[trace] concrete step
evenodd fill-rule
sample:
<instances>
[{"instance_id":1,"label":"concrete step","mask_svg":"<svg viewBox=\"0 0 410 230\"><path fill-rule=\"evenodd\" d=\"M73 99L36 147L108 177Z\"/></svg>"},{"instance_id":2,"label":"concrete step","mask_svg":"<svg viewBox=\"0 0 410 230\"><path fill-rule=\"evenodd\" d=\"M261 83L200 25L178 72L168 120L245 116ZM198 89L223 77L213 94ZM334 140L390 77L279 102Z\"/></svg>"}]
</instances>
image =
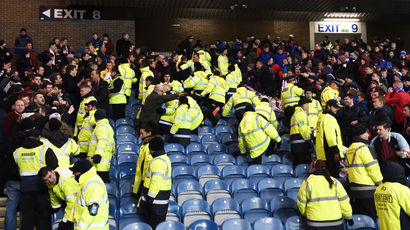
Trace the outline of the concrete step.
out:
<instances>
[{"instance_id":1,"label":"concrete step","mask_svg":"<svg viewBox=\"0 0 410 230\"><path fill-rule=\"evenodd\" d=\"M5 207L6 205L7 197L0 197L0 207Z\"/></svg>"}]
</instances>

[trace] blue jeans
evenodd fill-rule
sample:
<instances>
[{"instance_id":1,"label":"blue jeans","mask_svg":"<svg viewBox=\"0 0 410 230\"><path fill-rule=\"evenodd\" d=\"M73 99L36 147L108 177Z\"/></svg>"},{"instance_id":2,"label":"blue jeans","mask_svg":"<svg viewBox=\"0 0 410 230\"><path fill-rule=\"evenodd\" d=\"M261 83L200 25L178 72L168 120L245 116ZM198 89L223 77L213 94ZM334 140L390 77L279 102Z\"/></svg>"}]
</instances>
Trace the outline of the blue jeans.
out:
<instances>
[{"instance_id":1,"label":"blue jeans","mask_svg":"<svg viewBox=\"0 0 410 230\"><path fill-rule=\"evenodd\" d=\"M21 194L20 187L20 181L14 181L10 180L6 182L7 195L8 199L6 205L5 227L6 230L15 230L17 226L17 220L16 216L17 212L17 209L20 203L20 198Z\"/></svg>"}]
</instances>

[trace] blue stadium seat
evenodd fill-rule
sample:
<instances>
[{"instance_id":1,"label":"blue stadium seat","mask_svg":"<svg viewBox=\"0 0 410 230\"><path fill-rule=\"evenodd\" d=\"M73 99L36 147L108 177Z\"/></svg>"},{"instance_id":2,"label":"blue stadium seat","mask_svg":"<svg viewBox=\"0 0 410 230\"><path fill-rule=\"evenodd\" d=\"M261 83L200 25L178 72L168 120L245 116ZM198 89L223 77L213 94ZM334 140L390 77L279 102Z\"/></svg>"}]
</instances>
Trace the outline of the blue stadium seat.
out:
<instances>
[{"instance_id":1,"label":"blue stadium seat","mask_svg":"<svg viewBox=\"0 0 410 230\"><path fill-rule=\"evenodd\" d=\"M247 168L248 164L248 158L247 160L246 156L242 155L240 155L236 157L236 164L240 166L244 166L244 168Z\"/></svg>"},{"instance_id":2,"label":"blue stadium seat","mask_svg":"<svg viewBox=\"0 0 410 230\"><path fill-rule=\"evenodd\" d=\"M233 181L240 178L246 178L245 173L245 169L244 171L243 167L236 165L229 165L224 167L221 173L222 177L228 184L232 184Z\"/></svg>"},{"instance_id":3,"label":"blue stadium seat","mask_svg":"<svg viewBox=\"0 0 410 230\"><path fill-rule=\"evenodd\" d=\"M201 185L204 186L207 181L215 179L220 179L220 171L216 166L212 165L204 165L199 167L198 167L195 172L195 175L198 179Z\"/></svg>"},{"instance_id":4,"label":"blue stadium seat","mask_svg":"<svg viewBox=\"0 0 410 230\"><path fill-rule=\"evenodd\" d=\"M269 169L266 166L258 164L253 164L255 165L251 165L248 167L246 172L247 178L253 180L255 184L259 184L258 183L261 179L268 178L270 177L269 173Z\"/></svg>"},{"instance_id":5,"label":"blue stadium seat","mask_svg":"<svg viewBox=\"0 0 410 230\"><path fill-rule=\"evenodd\" d=\"M136 165L136 164L138 160L138 155L136 154L124 154L120 156L118 156L118 166L127 165L132 166Z\"/></svg>"},{"instance_id":6,"label":"blue stadium seat","mask_svg":"<svg viewBox=\"0 0 410 230\"><path fill-rule=\"evenodd\" d=\"M173 154L168 156L171 162L172 166L172 167L179 166L189 166L189 159L186 155L180 154Z\"/></svg>"},{"instance_id":7,"label":"blue stadium seat","mask_svg":"<svg viewBox=\"0 0 410 230\"><path fill-rule=\"evenodd\" d=\"M278 218L283 222L281 223L285 223L287 219L288 218L292 216L298 215L298 210L296 202L290 198L281 196L277 196L279 197L275 197L272 199L270 204L272 213L273 216Z\"/></svg>"},{"instance_id":8,"label":"blue stadium seat","mask_svg":"<svg viewBox=\"0 0 410 230\"><path fill-rule=\"evenodd\" d=\"M212 127L208 126L202 126L198 127L198 133L207 133L214 134L214 129Z\"/></svg>"},{"instance_id":9,"label":"blue stadium seat","mask_svg":"<svg viewBox=\"0 0 410 230\"><path fill-rule=\"evenodd\" d=\"M221 230L252 230L252 228L249 222L245 219L229 219L231 220L226 220L223 224Z\"/></svg>"},{"instance_id":10,"label":"blue stadium seat","mask_svg":"<svg viewBox=\"0 0 410 230\"><path fill-rule=\"evenodd\" d=\"M183 205L184 202L191 199L203 199L203 189L199 182L195 180L185 180L180 182L177 186L176 190L176 194L178 203L179 206Z\"/></svg>"},{"instance_id":11,"label":"blue stadium seat","mask_svg":"<svg viewBox=\"0 0 410 230\"><path fill-rule=\"evenodd\" d=\"M221 180L211 180L207 182L206 182L204 186L204 191L205 197L208 203L211 204L217 199L220 198L231 198L228 185L225 181Z\"/></svg>"},{"instance_id":12,"label":"blue stadium seat","mask_svg":"<svg viewBox=\"0 0 410 230\"><path fill-rule=\"evenodd\" d=\"M117 154L118 156L126 154L139 154L139 148L137 144L121 144L117 146Z\"/></svg>"},{"instance_id":13,"label":"blue stadium seat","mask_svg":"<svg viewBox=\"0 0 410 230\"><path fill-rule=\"evenodd\" d=\"M124 134L128 134L136 136L136 134L135 130L132 126L128 125L121 125L120 127L116 128L115 132L116 136Z\"/></svg>"},{"instance_id":14,"label":"blue stadium seat","mask_svg":"<svg viewBox=\"0 0 410 230\"><path fill-rule=\"evenodd\" d=\"M216 156L213 161L213 164L217 166L220 170L227 165L234 165L236 162L235 158L231 155L227 154L220 154Z\"/></svg>"},{"instance_id":15,"label":"blue stadium seat","mask_svg":"<svg viewBox=\"0 0 410 230\"><path fill-rule=\"evenodd\" d=\"M279 155L275 154L269 155L271 156L266 156L264 153L262 156L262 164L267 166L271 167L275 165L283 163L282 162L282 161Z\"/></svg>"},{"instance_id":16,"label":"blue stadium seat","mask_svg":"<svg viewBox=\"0 0 410 230\"><path fill-rule=\"evenodd\" d=\"M290 153L287 153L283 155L282 158L282 164L289 165L293 166L291 165L293 165L293 161L292 160L294 156Z\"/></svg>"},{"instance_id":17,"label":"blue stadium seat","mask_svg":"<svg viewBox=\"0 0 410 230\"><path fill-rule=\"evenodd\" d=\"M206 119L208 118L204 119L203 123L205 123L203 124L209 127L212 127L213 126L212 122L208 119Z\"/></svg>"},{"instance_id":18,"label":"blue stadium seat","mask_svg":"<svg viewBox=\"0 0 410 230\"><path fill-rule=\"evenodd\" d=\"M176 143L169 143L171 144L166 144L164 147L165 152L169 154L169 153L174 152L180 152L184 153L185 151L184 147L180 144Z\"/></svg>"},{"instance_id":19,"label":"blue stadium seat","mask_svg":"<svg viewBox=\"0 0 410 230\"><path fill-rule=\"evenodd\" d=\"M253 229L256 230L282 230L283 228L281 221L279 219L270 217L264 217L266 218L259 219L254 222Z\"/></svg>"},{"instance_id":20,"label":"blue stadium seat","mask_svg":"<svg viewBox=\"0 0 410 230\"><path fill-rule=\"evenodd\" d=\"M139 212L138 207L138 202L128 202L121 204L120 207L119 219L123 219L121 218L125 216L133 215L137 214Z\"/></svg>"},{"instance_id":21,"label":"blue stadium seat","mask_svg":"<svg viewBox=\"0 0 410 230\"><path fill-rule=\"evenodd\" d=\"M347 230L376 230L376 224L374 220L370 217L366 215L360 214L354 214L353 217L354 225L350 226L351 225L345 225L347 226Z\"/></svg>"},{"instance_id":22,"label":"blue stadium seat","mask_svg":"<svg viewBox=\"0 0 410 230\"><path fill-rule=\"evenodd\" d=\"M136 222L134 223L130 223L126 225L125 225L122 227L120 227L120 230L152 230L152 228L148 224L140 222Z\"/></svg>"},{"instance_id":23,"label":"blue stadium seat","mask_svg":"<svg viewBox=\"0 0 410 230\"><path fill-rule=\"evenodd\" d=\"M310 165L308 164L300 164L295 167L295 176L299 178L307 178L310 174Z\"/></svg>"},{"instance_id":24,"label":"blue stadium seat","mask_svg":"<svg viewBox=\"0 0 410 230\"><path fill-rule=\"evenodd\" d=\"M118 181L117 177L114 177L110 175L110 183L115 184L113 185L118 185Z\"/></svg>"},{"instance_id":25,"label":"blue stadium seat","mask_svg":"<svg viewBox=\"0 0 410 230\"><path fill-rule=\"evenodd\" d=\"M204 154L195 154L197 155L192 155L190 158L190 165L194 167L194 166L198 166L209 165L211 163L211 159L208 155Z\"/></svg>"},{"instance_id":26,"label":"blue stadium seat","mask_svg":"<svg viewBox=\"0 0 410 230\"><path fill-rule=\"evenodd\" d=\"M280 164L282 165L276 165L271 168L271 176L274 178L282 181L282 183L287 179L293 177L294 173L292 167L288 165Z\"/></svg>"},{"instance_id":27,"label":"blue stadium seat","mask_svg":"<svg viewBox=\"0 0 410 230\"><path fill-rule=\"evenodd\" d=\"M115 129L115 122L111 119L109 119L109 123L110 125L113 129L114 131Z\"/></svg>"},{"instance_id":28,"label":"blue stadium seat","mask_svg":"<svg viewBox=\"0 0 410 230\"><path fill-rule=\"evenodd\" d=\"M201 143L201 138L200 140L199 136L192 134L191 135L191 139L190 140L192 144L192 142Z\"/></svg>"},{"instance_id":29,"label":"blue stadium seat","mask_svg":"<svg viewBox=\"0 0 410 230\"><path fill-rule=\"evenodd\" d=\"M271 178L267 178L260 180L257 187L258 187L258 189L259 197L260 197L268 202L270 202L274 197L279 196L283 196L283 189L282 182L278 180Z\"/></svg>"},{"instance_id":30,"label":"blue stadium seat","mask_svg":"<svg viewBox=\"0 0 410 230\"><path fill-rule=\"evenodd\" d=\"M205 153L206 148L201 144L197 143L190 143L186 148L185 154L186 153L188 155L193 155L201 153Z\"/></svg>"},{"instance_id":31,"label":"blue stadium seat","mask_svg":"<svg viewBox=\"0 0 410 230\"><path fill-rule=\"evenodd\" d=\"M166 218L167 221L175 221L179 222L180 220L180 208L178 204L174 201L169 201L168 206L168 208Z\"/></svg>"},{"instance_id":32,"label":"blue stadium seat","mask_svg":"<svg viewBox=\"0 0 410 230\"><path fill-rule=\"evenodd\" d=\"M223 133L220 135L221 139L221 143L227 145L231 144L232 143L236 143L238 142L238 138L237 135L236 135L232 133Z\"/></svg>"},{"instance_id":33,"label":"blue stadium seat","mask_svg":"<svg viewBox=\"0 0 410 230\"><path fill-rule=\"evenodd\" d=\"M237 127L238 126L238 122L236 118L234 117L230 117L230 119L229 117L227 123L229 124L226 124L232 127Z\"/></svg>"},{"instance_id":34,"label":"blue stadium seat","mask_svg":"<svg viewBox=\"0 0 410 230\"><path fill-rule=\"evenodd\" d=\"M268 204L265 200L258 197L251 197L253 198L248 198L242 201L241 206L242 214L244 218L245 219L246 219L252 224L258 219L260 219L266 217L270 217L270 213L269 209Z\"/></svg>"},{"instance_id":35,"label":"blue stadium seat","mask_svg":"<svg viewBox=\"0 0 410 230\"><path fill-rule=\"evenodd\" d=\"M173 184L178 185L178 183L184 180L191 179L196 179L194 175L194 169L190 166L177 166L172 168L172 176Z\"/></svg>"},{"instance_id":36,"label":"blue stadium seat","mask_svg":"<svg viewBox=\"0 0 410 230\"><path fill-rule=\"evenodd\" d=\"M307 229L306 221L299 216L292 216L288 218L285 223L285 229L288 230L302 230Z\"/></svg>"},{"instance_id":37,"label":"blue stadium seat","mask_svg":"<svg viewBox=\"0 0 410 230\"><path fill-rule=\"evenodd\" d=\"M130 178L130 180L128 180L122 183L120 183L119 192L120 192L120 196L121 198L127 195L131 195L133 191L134 184L134 180L133 182ZM132 182L130 183L127 182Z\"/></svg>"},{"instance_id":38,"label":"blue stadium seat","mask_svg":"<svg viewBox=\"0 0 410 230\"><path fill-rule=\"evenodd\" d=\"M114 217L109 217L108 222L109 226L109 230L115 230L119 229L117 227L117 223L116 219L112 218Z\"/></svg>"},{"instance_id":39,"label":"blue stadium seat","mask_svg":"<svg viewBox=\"0 0 410 230\"><path fill-rule=\"evenodd\" d=\"M110 196L109 201L109 215L115 218L116 219L120 218L119 217L118 208L119 203L117 199L118 198L111 198Z\"/></svg>"},{"instance_id":40,"label":"blue stadium seat","mask_svg":"<svg viewBox=\"0 0 410 230\"><path fill-rule=\"evenodd\" d=\"M185 226L180 222L174 221L165 221L161 223L156 227L156 230L186 230Z\"/></svg>"},{"instance_id":41,"label":"blue stadium seat","mask_svg":"<svg viewBox=\"0 0 410 230\"><path fill-rule=\"evenodd\" d=\"M134 196L130 194L128 195L127 195L123 197L121 197L119 201L119 205L121 205L131 202L138 203L138 199Z\"/></svg>"},{"instance_id":42,"label":"blue stadium seat","mask_svg":"<svg viewBox=\"0 0 410 230\"><path fill-rule=\"evenodd\" d=\"M241 218L240 207L238 203L238 202L231 198L220 198L215 200L212 204L212 214L214 218L215 223L219 225L220 227L227 219Z\"/></svg>"},{"instance_id":43,"label":"blue stadium seat","mask_svg":"<svg viewBox=\"0 0 410 230\"><path fill-rule=\"evenodd\" d=\"M110 196L115 198L118 199L119 197L119 189L118 189L116 184L110 183L105 183L105 184L107 191L108 196L110 197Z\"/></svg>"},{"instance_id":44,"label":"blue stadium seat","mask_svg":"<svg viewBox=\"0 0 410 230\"><path fill-rule=\"evenodd\" d=\"M217 144L216 143L209 145L207 148L207 154L211 155L214 154L218 154L222 152L227 152L227 150L226 146L222 144Z\"/></svg>"},{"instance_id":45,"label":"blue stadium seat","mask_svg":"<svg viewBox=\"0 0 410 230\"><path fill-rule=\"evenodd\" d=\"M61 220L64 216L65 212L65 209L64 208L60 208L59 210L51 215L51 219L52 223L58 223L60 219Z\"/></svg>"},{"instance_id":46,"label":"blue stadium seat","mask_svg":"<svg viewBox=\"0 0 410 230\"><path fill-rule=\"evenodd\" d=\"M182 206L182 221L186 227L188 227L193 223L198 220L211 220L211 214L210 207L206 201L201 199L190 199L192 200L185 201L183 205Z\"/></svg>"},{"instance_id":47,"label":"blue stadium seat","mask_svg":"<svg viewBox=\"0 0 410 230\"><path fill-rule=\"evenodd\" d=\"M115 123L115 126L117 130L120 126L124 125L128 125L133 127L134 126L134 122L130 119L126 118L119 118L121 119L117 119Z\"/></svg>"},{"instance_id":48,"label":"blue stadium seat","mask_svg":"<svg viewBox=\"0 0 410 230\"><path fill-rule=\"evenodd\" d=\"M116 136L116 143L117 145L124 144L137 144L137 138L135 136L128 134L124 134Z\"/></svg>"},{"instance_id":49,"label":"blue stadium seat","mask_svg":"<svg viewBox=\"0 0 410 230\"><path fill-rule=\"evenodd\" d=\"M119 166L118 171L119 171L118 174L120 180L123 177L127 176L131 176L135 175L136 165L136 164L134 165L127 165Z\"/></svg>"},{"instance_id":50,"label":"blue stadium seat","mask_svg":"<svg viewBox=\"0 0 410 230\"><path fill-rule=\"evenodd\" d=\"M233 181L230 188L231 190L231 194L233 194L234 199L239 203L240 203L245 199L252 197L257 197L256 185L250 180L246 179L237 179Z\"/></svg>"},{"instance_id":51,"label":"blue stadium seat","mask_svg":"<svg viewBox=\"0 0 410 230\"><path fill-rule=\"evenodd\" d=\"M299 178L288 178L284 183L284 190L286 194L287 197L291 198L295 201L297 201L297 197L299 189L303 182L303 179Z\"/></svg>"},{"instance_id":52,"label":"blue stadium seat","mask_svg":"<svg viewBox=\"0 0 410 230\"><path fill-rule=\"evenodd\" d=\"M214 144L219 144L220 142L220 137L215 135L209 134L207 134L201 137L201 142L202 144L206 149L209 145Z\"/></svg>"},{"instance_id":53,"label":"blue stadium seat","mask_svg":"<svg viewBox=\"0 0 410 230\"><path fill-rule=\"evenodd\" d=\"M218 230L218 226L213 221L209 220L198 220L194 222L189 226L188 230Z\"/></svg>"},{"instance_id":54,"label":"blue stadium seat","mask_svg":"<svg viewBox=\"0 0 410 230\"><path fill-rule=\"evenodd\" d=\"M109 176L115 178L117 178L118 174L118 172L116 166L115 166L111 164L109 171Z\"/></svg>"},{"instance_id":55,"label":"blue stadium seat","mask_svg":"<svg viewBox=\"0 0 410 230\"><path fill-rule=\"evenodd\" d=\"M229 133L233 134L234 133L233 129L229 126L225 125L216 125L215 128L215 135L219 135L218 136L222 134L223 133Z\"/></svg>"},{"instance_id":56,"label":"blue stadium seat","mask_svg":"<svg viewBox=\"0 0 410 230\"><path fill-rule=\"evenodd\" d=\"M233 142L233 143L228 144L227 149L228 147L228 153L232 155L238 155L240 154L240 150L237 142Z\"/></svg>"},{"instance_id":57,"label":"blue stadium seat","mask_svg":"<svg viewBox=\"0 0 410 230\"><path fill-rule=\"evenodd\" d=\"M220 125L228 126L228 122L226 120L220 119L219 119L217 123L217 126Z\"/></svg>"}]
</instances>

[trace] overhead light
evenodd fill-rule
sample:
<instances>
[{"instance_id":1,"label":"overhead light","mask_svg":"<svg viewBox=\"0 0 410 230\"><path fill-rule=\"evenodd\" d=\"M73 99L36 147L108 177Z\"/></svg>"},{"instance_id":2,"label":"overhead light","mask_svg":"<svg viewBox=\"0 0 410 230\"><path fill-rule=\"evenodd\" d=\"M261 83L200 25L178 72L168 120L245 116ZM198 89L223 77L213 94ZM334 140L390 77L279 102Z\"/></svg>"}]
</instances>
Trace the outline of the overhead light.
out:
<instances>
[{"instance_id":1,"label":"overhead light","mask_svg":"<svg viewBox=\"0 0 410 230\"><path fill-rule=\"evenodd\" d=\"M365 13L353 12L327 12L324 14L324 18L360 18L365 16Z\"/></svg>"},{"instance_id":2,"label":"overhead light","mask_svg":"<svg viewBox=\"0 0 410 230\"><path fill-rule=\"evenodd\" d=\"M245 9L249 6L246 4L242 4L242 8L246 8Z\"/></svg>"},{"instance_id":3,"label":"overhead light","mask_svg":"<svg viewBox=\"0 0 410 230\"><path fill-rule=\"evenodd\" d=\"M323 21L327 21L340 22L357 22L361 20L357 18L324 18Z\"/></svg>"}]
</instances>

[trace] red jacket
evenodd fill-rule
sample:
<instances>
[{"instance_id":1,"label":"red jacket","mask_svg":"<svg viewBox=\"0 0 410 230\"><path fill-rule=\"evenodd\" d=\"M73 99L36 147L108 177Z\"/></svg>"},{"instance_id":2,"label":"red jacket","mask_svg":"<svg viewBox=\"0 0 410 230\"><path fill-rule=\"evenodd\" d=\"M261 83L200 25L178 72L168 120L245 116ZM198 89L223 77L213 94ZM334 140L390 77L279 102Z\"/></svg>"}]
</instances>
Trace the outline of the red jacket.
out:
<instances>
[{"instance_id":1,"label":"red jacket","mask_svg":"<svg viewBox=\"0 0 410 230\"><path fill-rule=\"evenodd\" d=\"M404 122L406 118L403 111L405 105L410 103L410 97L408 93L404 92L395 92L392 97L390 92L388 92L386 96L386 104L393 105L394 107L394 112L397 125Z\"/></svg>"}]
</instances>

